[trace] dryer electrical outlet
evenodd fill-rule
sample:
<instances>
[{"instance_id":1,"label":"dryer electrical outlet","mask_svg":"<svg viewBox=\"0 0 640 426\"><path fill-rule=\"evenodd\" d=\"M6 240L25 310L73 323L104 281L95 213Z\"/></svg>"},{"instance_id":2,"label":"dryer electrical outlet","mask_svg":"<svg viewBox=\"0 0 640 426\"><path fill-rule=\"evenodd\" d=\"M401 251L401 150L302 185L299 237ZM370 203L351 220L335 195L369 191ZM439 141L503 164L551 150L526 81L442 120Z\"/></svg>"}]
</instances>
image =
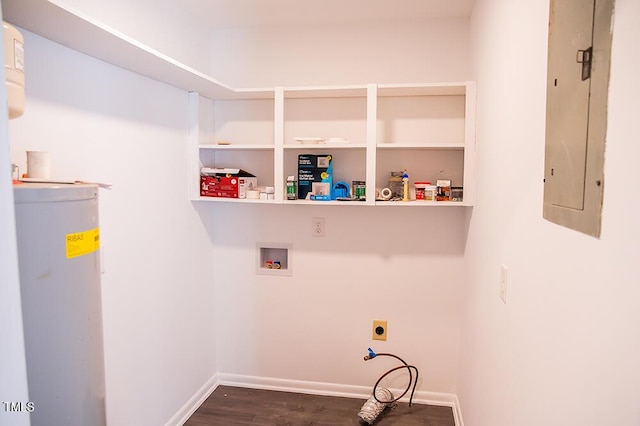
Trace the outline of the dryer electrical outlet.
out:
<instances>
[{"instance_id":1,"label":"dryer electrical outlet","mask_svg":"<svg viewBox=\"0 0 640 426\"><path fill-rule=\"evenodd\" d=\"M387 341L387 320L374 320L372 330L372 340L378 340Z\"/></svg>"}]
</instances>

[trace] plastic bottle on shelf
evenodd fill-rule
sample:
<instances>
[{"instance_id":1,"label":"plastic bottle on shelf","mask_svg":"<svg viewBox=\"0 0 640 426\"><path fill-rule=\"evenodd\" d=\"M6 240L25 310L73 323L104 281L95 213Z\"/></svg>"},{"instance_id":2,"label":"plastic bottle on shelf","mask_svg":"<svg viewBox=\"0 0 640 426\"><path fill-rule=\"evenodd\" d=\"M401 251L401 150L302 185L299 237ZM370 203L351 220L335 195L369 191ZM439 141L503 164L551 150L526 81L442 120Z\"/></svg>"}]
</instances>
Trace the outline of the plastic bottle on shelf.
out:
<instances>
[{"instance_id":1,"label":"plastic bottle on shelf","mask_svg":"<svg viewBox=\"0 0 640 426\"><path fill-rule=\"evenodd\" d=\"M403 201L409 201L409 177L406 171L406 169L402 176L403 186Z\"/></svg>"}]
</instances>

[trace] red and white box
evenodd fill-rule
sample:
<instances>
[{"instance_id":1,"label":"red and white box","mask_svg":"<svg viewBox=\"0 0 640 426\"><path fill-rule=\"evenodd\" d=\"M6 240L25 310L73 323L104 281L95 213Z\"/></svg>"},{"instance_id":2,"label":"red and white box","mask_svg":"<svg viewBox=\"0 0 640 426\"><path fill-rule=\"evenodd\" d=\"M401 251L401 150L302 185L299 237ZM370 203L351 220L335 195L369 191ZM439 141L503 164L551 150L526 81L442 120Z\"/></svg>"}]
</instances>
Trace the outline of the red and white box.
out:
<instances>
[{"instance_id":1,"label":"red and white box","mask_svg":"<svg viewBox=\"0 0 640 426\"><path fill-rule=\"evenodd\" d=\"M202 168L200 180L200 195L209 197L232 198L242 199L246 197L246 192L248 189L257 188L257 177L241 169L228 169Z\"/></svg>"}]
</instances>

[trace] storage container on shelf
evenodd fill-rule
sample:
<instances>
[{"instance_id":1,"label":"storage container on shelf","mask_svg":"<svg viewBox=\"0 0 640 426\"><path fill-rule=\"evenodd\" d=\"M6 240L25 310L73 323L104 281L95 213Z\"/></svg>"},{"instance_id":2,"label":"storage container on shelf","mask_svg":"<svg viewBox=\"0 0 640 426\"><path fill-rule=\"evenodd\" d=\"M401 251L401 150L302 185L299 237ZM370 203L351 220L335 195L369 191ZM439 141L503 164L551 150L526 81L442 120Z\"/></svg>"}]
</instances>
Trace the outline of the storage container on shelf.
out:
<instances>
[{"instance_id":1,"label":"storage container on shelf","mask_svg":"<svg viewBox=\"0 0 640 426\"><path fill-rule=\"evenodd\" d=\"M435 201L436 189L437 189L435 185L432 185L430 181L417 181L414 183L416 199L418 201Z\"/></svg>"}]
</instances>

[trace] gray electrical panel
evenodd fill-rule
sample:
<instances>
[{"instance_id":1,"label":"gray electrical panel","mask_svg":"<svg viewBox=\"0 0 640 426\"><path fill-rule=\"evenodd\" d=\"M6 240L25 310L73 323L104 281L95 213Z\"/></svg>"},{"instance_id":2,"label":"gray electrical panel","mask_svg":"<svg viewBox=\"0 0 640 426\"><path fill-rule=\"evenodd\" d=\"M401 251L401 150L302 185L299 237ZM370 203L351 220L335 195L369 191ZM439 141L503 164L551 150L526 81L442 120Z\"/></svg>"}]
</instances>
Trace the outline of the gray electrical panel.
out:
<instances>
[{"instance_id":1,"label":"gray electrical panel","mask_svg":"<svg viewBox=\"0 0 640 426\"><path fill-rule=\"evenodd\" d=\"M550 0L547 94L546 129L543 217L553 222L595 236L599 236L604 182L603 170L607 115L606 109L609 78L611 38L611 22L613 10L613 0Z\"/></svg>"}]
</instances>

